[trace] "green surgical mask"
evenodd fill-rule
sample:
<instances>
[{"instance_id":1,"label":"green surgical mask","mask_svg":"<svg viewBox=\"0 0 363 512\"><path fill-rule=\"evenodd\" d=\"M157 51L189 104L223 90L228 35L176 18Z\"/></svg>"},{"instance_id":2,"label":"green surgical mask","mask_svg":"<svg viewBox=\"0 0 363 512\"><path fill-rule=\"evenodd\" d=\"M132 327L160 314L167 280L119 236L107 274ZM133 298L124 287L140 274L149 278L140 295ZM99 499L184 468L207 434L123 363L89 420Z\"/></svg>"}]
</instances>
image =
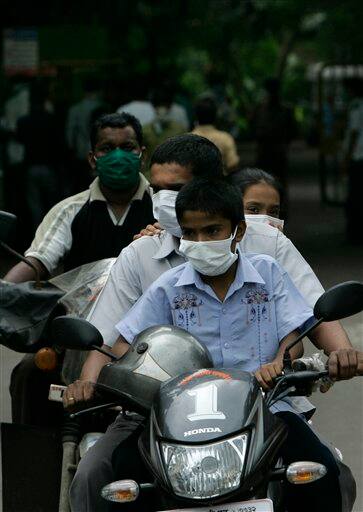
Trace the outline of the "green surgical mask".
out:
<instances>
[{"instance_id":1,"label":"green surgical mask","mask_svg":"<svg viewBox=\"0 0 363 512\"><path fill-rule=\"evenodd\" d=\"M95 158L96 164L96 170L101 183L106 187L113 190L122 191L130 190L138 184L139 178L139 174L141 167L141 156L129 151L125 151L119 148L116 148L103 156Z\"/></svg>"}]
</instances>

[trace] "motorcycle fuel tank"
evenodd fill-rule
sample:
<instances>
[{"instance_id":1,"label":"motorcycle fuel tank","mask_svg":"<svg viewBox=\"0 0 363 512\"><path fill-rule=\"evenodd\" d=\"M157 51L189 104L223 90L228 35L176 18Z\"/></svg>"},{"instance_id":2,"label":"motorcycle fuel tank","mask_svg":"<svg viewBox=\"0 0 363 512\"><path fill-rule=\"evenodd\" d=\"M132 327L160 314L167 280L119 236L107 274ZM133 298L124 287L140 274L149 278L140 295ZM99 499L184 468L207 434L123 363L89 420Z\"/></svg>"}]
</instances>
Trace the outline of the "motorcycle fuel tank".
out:
<instances>
[{"instance_id":1,"label":"motorcycle fuel tank","mask_svg":"<svg viewBox=\"0 0 363 512\"><path fill-rule=\"evenodd\" d=\"M261 390L253 376L249 373L234 369L205 369L189 374L185 374L170 381L161 386L154 408L155 427L158 434L162 437L173 441L185 443L200 443L231 435L240 431L245 426L250 424L257 409L263 409L269 421L273 421L273 417L265 407L263 402Z\"/></svg>"}]
</instances>

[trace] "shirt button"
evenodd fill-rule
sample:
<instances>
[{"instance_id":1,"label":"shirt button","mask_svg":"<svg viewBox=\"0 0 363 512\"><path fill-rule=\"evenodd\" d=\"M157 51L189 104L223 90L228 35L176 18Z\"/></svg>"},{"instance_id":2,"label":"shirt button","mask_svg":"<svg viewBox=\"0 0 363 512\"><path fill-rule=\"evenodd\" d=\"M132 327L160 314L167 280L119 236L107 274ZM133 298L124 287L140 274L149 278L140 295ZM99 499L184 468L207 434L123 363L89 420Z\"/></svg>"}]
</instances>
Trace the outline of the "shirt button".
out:
<instances>
[{"instance_id":1,"label":"shirt button","mask_svg":"<svg viewBox=\"0 0 363 512\"><path fill-rule=\"evenodd\" d=\"M224 346L227 350L230 346L228 343L225 343Z\"/></svg>"},{"instance_id":2,"label":"shirt button","mask_svg":"<svg viewBox=\"0 0 363 512\"><path fill-rule=\"evenodd\" d=\"M226 310L224 307L222 310L223 315L224 314L226 314Z\"/></svg>"}]
</instances>

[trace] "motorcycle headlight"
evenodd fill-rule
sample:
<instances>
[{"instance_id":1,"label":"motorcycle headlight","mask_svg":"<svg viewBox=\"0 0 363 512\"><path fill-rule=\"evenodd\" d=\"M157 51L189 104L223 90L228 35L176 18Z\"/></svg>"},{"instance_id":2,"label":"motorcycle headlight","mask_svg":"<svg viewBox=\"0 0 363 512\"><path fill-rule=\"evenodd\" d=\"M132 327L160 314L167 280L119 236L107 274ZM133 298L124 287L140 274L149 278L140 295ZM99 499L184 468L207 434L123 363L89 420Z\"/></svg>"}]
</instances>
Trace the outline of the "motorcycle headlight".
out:
<instances>
[{"instance_id":1,"label":"motorcycle headlight","mask_svg":"<svg viewBox=\"0 0 363 512\"><path fill-rule=\"evenodd\" d=\"M211 498L231 492L239 487L247 449L248 434L244 433L235 437L219 442L203 445L178 445L166 443L161 443L164 461L167 473L174 492L179 496L194 499L202 499Z\"/></svg>"}]
</instances>

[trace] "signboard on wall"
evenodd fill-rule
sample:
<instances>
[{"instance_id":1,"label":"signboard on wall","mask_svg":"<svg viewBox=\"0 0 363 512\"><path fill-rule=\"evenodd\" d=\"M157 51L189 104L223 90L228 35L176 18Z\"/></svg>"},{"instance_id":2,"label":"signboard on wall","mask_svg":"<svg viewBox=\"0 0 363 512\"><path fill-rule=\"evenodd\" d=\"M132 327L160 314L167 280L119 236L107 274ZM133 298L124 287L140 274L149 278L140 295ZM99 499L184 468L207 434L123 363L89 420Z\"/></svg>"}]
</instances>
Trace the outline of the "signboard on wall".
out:
<instances>
[{"instance_id":1,"label":"signboard on wall","mask_svg":"<svg viewBox=\"0 0 363 512\"><path fill-rule=\"evenodd\" d=\"M14 29L5 29L3 32L3 54L4 72L6 76L13 76L17 75L28 76L33 76L38 73L39 63L39 46L38 33L37 29L31 28L18 28Z\"/></svg>"}]
</instances>

